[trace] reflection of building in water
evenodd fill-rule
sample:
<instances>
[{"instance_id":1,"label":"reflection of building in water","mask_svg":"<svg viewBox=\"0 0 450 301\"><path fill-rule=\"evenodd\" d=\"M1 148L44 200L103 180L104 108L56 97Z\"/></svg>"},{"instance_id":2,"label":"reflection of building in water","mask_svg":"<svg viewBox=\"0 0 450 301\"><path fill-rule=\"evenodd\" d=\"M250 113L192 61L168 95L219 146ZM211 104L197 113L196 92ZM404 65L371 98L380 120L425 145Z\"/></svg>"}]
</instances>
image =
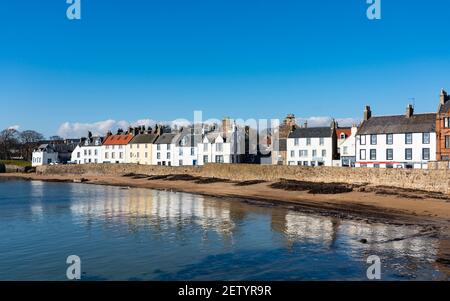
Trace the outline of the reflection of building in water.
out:
<instances>
[{"instance_id":1,"label":"reflection of building in water","mask_svg":"<svg viewBox=\"0 0 450 301\"><path fill-rule=\"evenodd\" d=\"M272 229L280 232L284 234L290 243L299 241L315 243L327 245L332 245L336 238L336 234L339 226L339 221L329 218L307 215L293 211L285 211L280 214L274 214L272 217Z\"/></svg>"},{"instance_id":2,"label":"reflection of building in water","mask_svg":"<svg viewBox=\"0 0 450 301\"><path fill-rule=\"evenodd\" d=\"M219 202L215 200L209 200L199 195L141 189L132 189L126 190L113 187L106 187L103 189L90 191L84 198L73 202L71 209L73 214L83 215L89 218L104 218L108 221L121 222L126 222L131 226L146 225L150 224L156 228L162 229L175 226L181 229L186 225L193 224L199 225L206 230L211 229L223 235L231 235L235 227L235 222L232 220L241 216L240 212L234 212L230 202Z\"/></svg>"}]
</instances>

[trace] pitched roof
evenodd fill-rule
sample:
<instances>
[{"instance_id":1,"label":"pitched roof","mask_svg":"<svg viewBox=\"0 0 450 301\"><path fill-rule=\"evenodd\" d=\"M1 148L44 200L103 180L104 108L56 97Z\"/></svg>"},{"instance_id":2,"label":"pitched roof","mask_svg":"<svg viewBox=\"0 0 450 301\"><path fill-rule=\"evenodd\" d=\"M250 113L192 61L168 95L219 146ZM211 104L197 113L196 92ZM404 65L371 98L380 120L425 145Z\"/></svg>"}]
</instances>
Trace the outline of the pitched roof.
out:
<instances>
[{"instance_id":1,"label":"pitched roof","mask_svg":"<svg viewBox=\"0 0 450 301\"><path fill-rule=\"evenodd\" d=\"M126 135L111 135L106 138L103 143L103 145L126 145L133 139L133 135L129 134L124 134Z\"/></svg>"},{"instance_id":2,"label":"pitched roof","mask_svg":"<svg viewBox=\"0 0 450 301\"><path fill-rule=\"evenodd\" d=\"M409 118L404 115L385 116L373 117L363 122L357 132L358 135L367 134L388 134L411 133L434 132L436 123L436 113L426 113L424 114L415 114Z\"/></svg>"},{"instance_id":3,"label":"pitched roof","mask_svg":"<svg viewBox=\"0 0 450 301\"><path fill-rule=\"evenodd\" d=\"M439 113L446 113L450 111L450 101L447 101L443 104L439 104Z\"/></svg>"},{"instance_id":4,"label":"pitched roof","mask_svg":"<svg viewBox=\"0 0 450 301\"><path fill-rule=\"evenodd\" d=\"M333 132L331 128L329 127L313 127L309 128L297 128L292 132L289 134L288 138L314 138L331 137Z\"/></svg>"},{"instance_id":5,"label":"pitched roof","mask_svg":"<svg viewBox=\"0 0 450 301\"><path fill-rule=\"evenodd\" d=\"M171 144L175 143L175 139L178 134L170 133L164 133L153 143L156 144Z\"/></svg>"},{"instance_id":6,"label":"pitched roof","mask_svg":"<svg viewBox=\"0 0 450 301\"><path fill-rule=\"evenodd\" d=\"M158 136L154 134L140 134L136 136L130 141L130 144L150 144L154 143Z\"/></svg>"},{"instance_id":7,"label":"pitched roof","mask_svg":"<svg viewBox=\"0 0 450 301\"><path fill-rule=\"evenodd\" d=\"M346 127L342 128L337 128L336 131L337 138L340 139L341 134L344 133L346 138L350 136L351 136L352 131L351 127Z\"/></svg>"}]
</instances>

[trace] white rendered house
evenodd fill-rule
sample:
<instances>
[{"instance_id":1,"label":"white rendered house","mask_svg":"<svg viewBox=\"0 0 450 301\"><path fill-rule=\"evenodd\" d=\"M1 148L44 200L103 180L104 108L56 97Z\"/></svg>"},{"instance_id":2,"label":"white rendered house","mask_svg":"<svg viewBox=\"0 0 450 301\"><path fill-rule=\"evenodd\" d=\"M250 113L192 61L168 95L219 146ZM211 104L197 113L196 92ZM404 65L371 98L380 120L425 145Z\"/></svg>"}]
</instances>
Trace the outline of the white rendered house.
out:
<instances>
[{"instance_id":1,"label":"white rendered house","mask_svg":"<svg viewBox=\"0 0 450 301\"><path fill-rule=\"evenodd\" d=\"M436 113L414 114L412 106L408 105L405 115L401 115L372 117L370 107L367 106L364 115L364 120L359 129L356 138L356 154L357 158L356 167L394 168L427 168L428 161L436 160Z\"/></svg>"},{"instance_id":2,"label":"white rendered house","mask_svg":"<svg viewBox=\"0 0 450 301\"><path fill-rule=\"evenodd\" d=\"M179 134L168 133L164 133L156 140L152 146L152 164L155 165L170 166L174 166L175 156L175 145L176 139Z\"/></svg>"},{"instance_id":3,"label":"white rendered house","mask_svg":"<svg viewBox=\"0 0 450 301\"><path fill-rule=\"evenodd\" d=\"M51 164L54 163L58 163L58 154L50 144L43 144L33 151L32 156L32 165L33 167Z\"/></svg>"},{"instance_id":4,"label":"white rendered house","mask_svg":"<svg viewBox=\"0 0 450 301\"><path fill-rule=\"evenodd\" d=\"M77 164L92 164L103 163L102 144L103 137L92 137L89 135L90 137L84 139L80 142L72 153L71 157L71 161Z\"/></svg>"},{"instance_id":5,"label":"white rendered house","mask_svg":"<svg viewBox=\"0 0 450 301\"><path fill-rule=\"evenodd\" d=\"M193 134L193 129L186 129L176 136L175 141L175 150L173 154L174 155L173 166L194 166L198 165L198 145L197 140L201 140L201 135L197 136Z\"/></svg>"},{"instance_id":6,"label":"white rendered house","mask_svg":"<svg viewBox=\"0 0 450 301\"><path fill-rule=\"evenodd\" d=\"M336 134L335 123L333 122L331 127L295 128L289 135L287 141L287 164L291 165L312 166L310 167L321 166L333 166L333 160L335 159L337 151L336 142Z\"/></svg>"},{"instance_id":7,"label":"white rendered house","mask_svg":"<svg viewBox=\"0 0 450 301\"><path fill-rule=\"evenodd\" d=\"M128 143L135 137L131 134L118 134L116 135L108 135L105 139L103 143L101 151L102 159L102 163L126 163L127 153L127 147Z\"/></svg>"}]
</instances>

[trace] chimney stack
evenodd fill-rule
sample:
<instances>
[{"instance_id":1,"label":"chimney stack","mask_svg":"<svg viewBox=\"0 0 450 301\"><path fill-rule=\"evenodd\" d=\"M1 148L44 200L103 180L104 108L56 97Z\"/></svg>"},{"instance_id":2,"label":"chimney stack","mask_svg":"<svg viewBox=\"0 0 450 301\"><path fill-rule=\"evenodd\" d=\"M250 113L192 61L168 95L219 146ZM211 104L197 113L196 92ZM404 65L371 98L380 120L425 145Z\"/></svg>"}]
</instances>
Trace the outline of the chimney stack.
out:
<instances>
[{"instance_id":1,"label":"chimney stack","mask_svg":"<svg viewBox=\"0 0 450 301\"><path fill-rule=\"evenodd\" d=\"M370 119L372 114L370 106L366 105L365 107L364 114L364 121L366 121Z\"/></svg>"},{"instance_id":2,"label":"chimney stack","mask_svg":"<svg viewBox=\"0 0 450 301\"><path fill-rule=\"evenodd\" d=\"M406 117L409 118L413 116L413 112L414 110L412 105L410 104L409 104L406 109Z\"/></svg>"},{"instance_id":3,"label":"chimney stack","mask_svg":"<svg viewBox=\"0 0 450 301\"><path fill-rule=\"evenodd\" d=\"M443 105L449 100L449 98L447 92L443 89L441 89L440 98L440 104Z\"/></svg>"},{"instance_id":4,"label":"chimney stack","mask_svg":"<svg viewBox=\"0 0 450 301\"><path fill-rule=\"evenodd\" d=\"M304 128L307 128L308 126L308 122L306 120L304 123Z\"/></svg>"}]
</instances>

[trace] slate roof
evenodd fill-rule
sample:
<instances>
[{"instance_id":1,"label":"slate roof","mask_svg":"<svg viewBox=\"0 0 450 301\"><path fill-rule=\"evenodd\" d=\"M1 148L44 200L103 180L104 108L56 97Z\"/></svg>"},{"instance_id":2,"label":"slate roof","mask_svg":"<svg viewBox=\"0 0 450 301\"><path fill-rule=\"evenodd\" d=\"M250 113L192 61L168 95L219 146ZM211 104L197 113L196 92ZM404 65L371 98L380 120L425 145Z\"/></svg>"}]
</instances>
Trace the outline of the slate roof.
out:
<instances>
[{"instance_id":1,"label":"slate roof","mask_svg":"<svg viewBox=\"0 0 450 301\"><path fill-rule=\"evenodd\" d=\"M176 136L180 134L168 133L164 133L153 143L156 144L171 144L175 143Z\"/></svg>"},{"instance_id":2,"label":"slate roof","mask_svg":"<svg viewBox=\"0 0 450 301\"><path fill-rule=\"evenodd\" d=\"M372 117L368 120L363 122L357 132L358 135L371 134L389 134L408 133L412 133L435 132L436 118L436 113L426 113L424 114L415 114L409 118L404 115L384 116Z\"/></svg>"},{"instance_id":3,"label":"slate roof","mask_svg":"<svg viewBox=\"0 0 450 301\"><path fill-rule=\"evenodd\" d=\"M450 101L447 101L443 104L439 104L439 113L447 113L450 109Z\"/></svg>"},{"instance_id":4,"label":"slate roof","mask_svg":"<svg viewBox=\"0 0 450 301\"><path fill-rule=\"evenodd\" d=\"M288 138L314 138L331 137L333 132L331 128L329 127L313 127L309 128L297 128L292 132L289 134Z\"/></svg>"},{"instance_id":5,"label":"slate roof","mask_svg":"<svg viewBox=\"0 0 450 301\"><path fill-rule=\"evenodd\" d=\"M130 144L153 144L158 137L157 135L153 134L140 134L136 136L130 141Z\"/></svg>"}]
</instances>

